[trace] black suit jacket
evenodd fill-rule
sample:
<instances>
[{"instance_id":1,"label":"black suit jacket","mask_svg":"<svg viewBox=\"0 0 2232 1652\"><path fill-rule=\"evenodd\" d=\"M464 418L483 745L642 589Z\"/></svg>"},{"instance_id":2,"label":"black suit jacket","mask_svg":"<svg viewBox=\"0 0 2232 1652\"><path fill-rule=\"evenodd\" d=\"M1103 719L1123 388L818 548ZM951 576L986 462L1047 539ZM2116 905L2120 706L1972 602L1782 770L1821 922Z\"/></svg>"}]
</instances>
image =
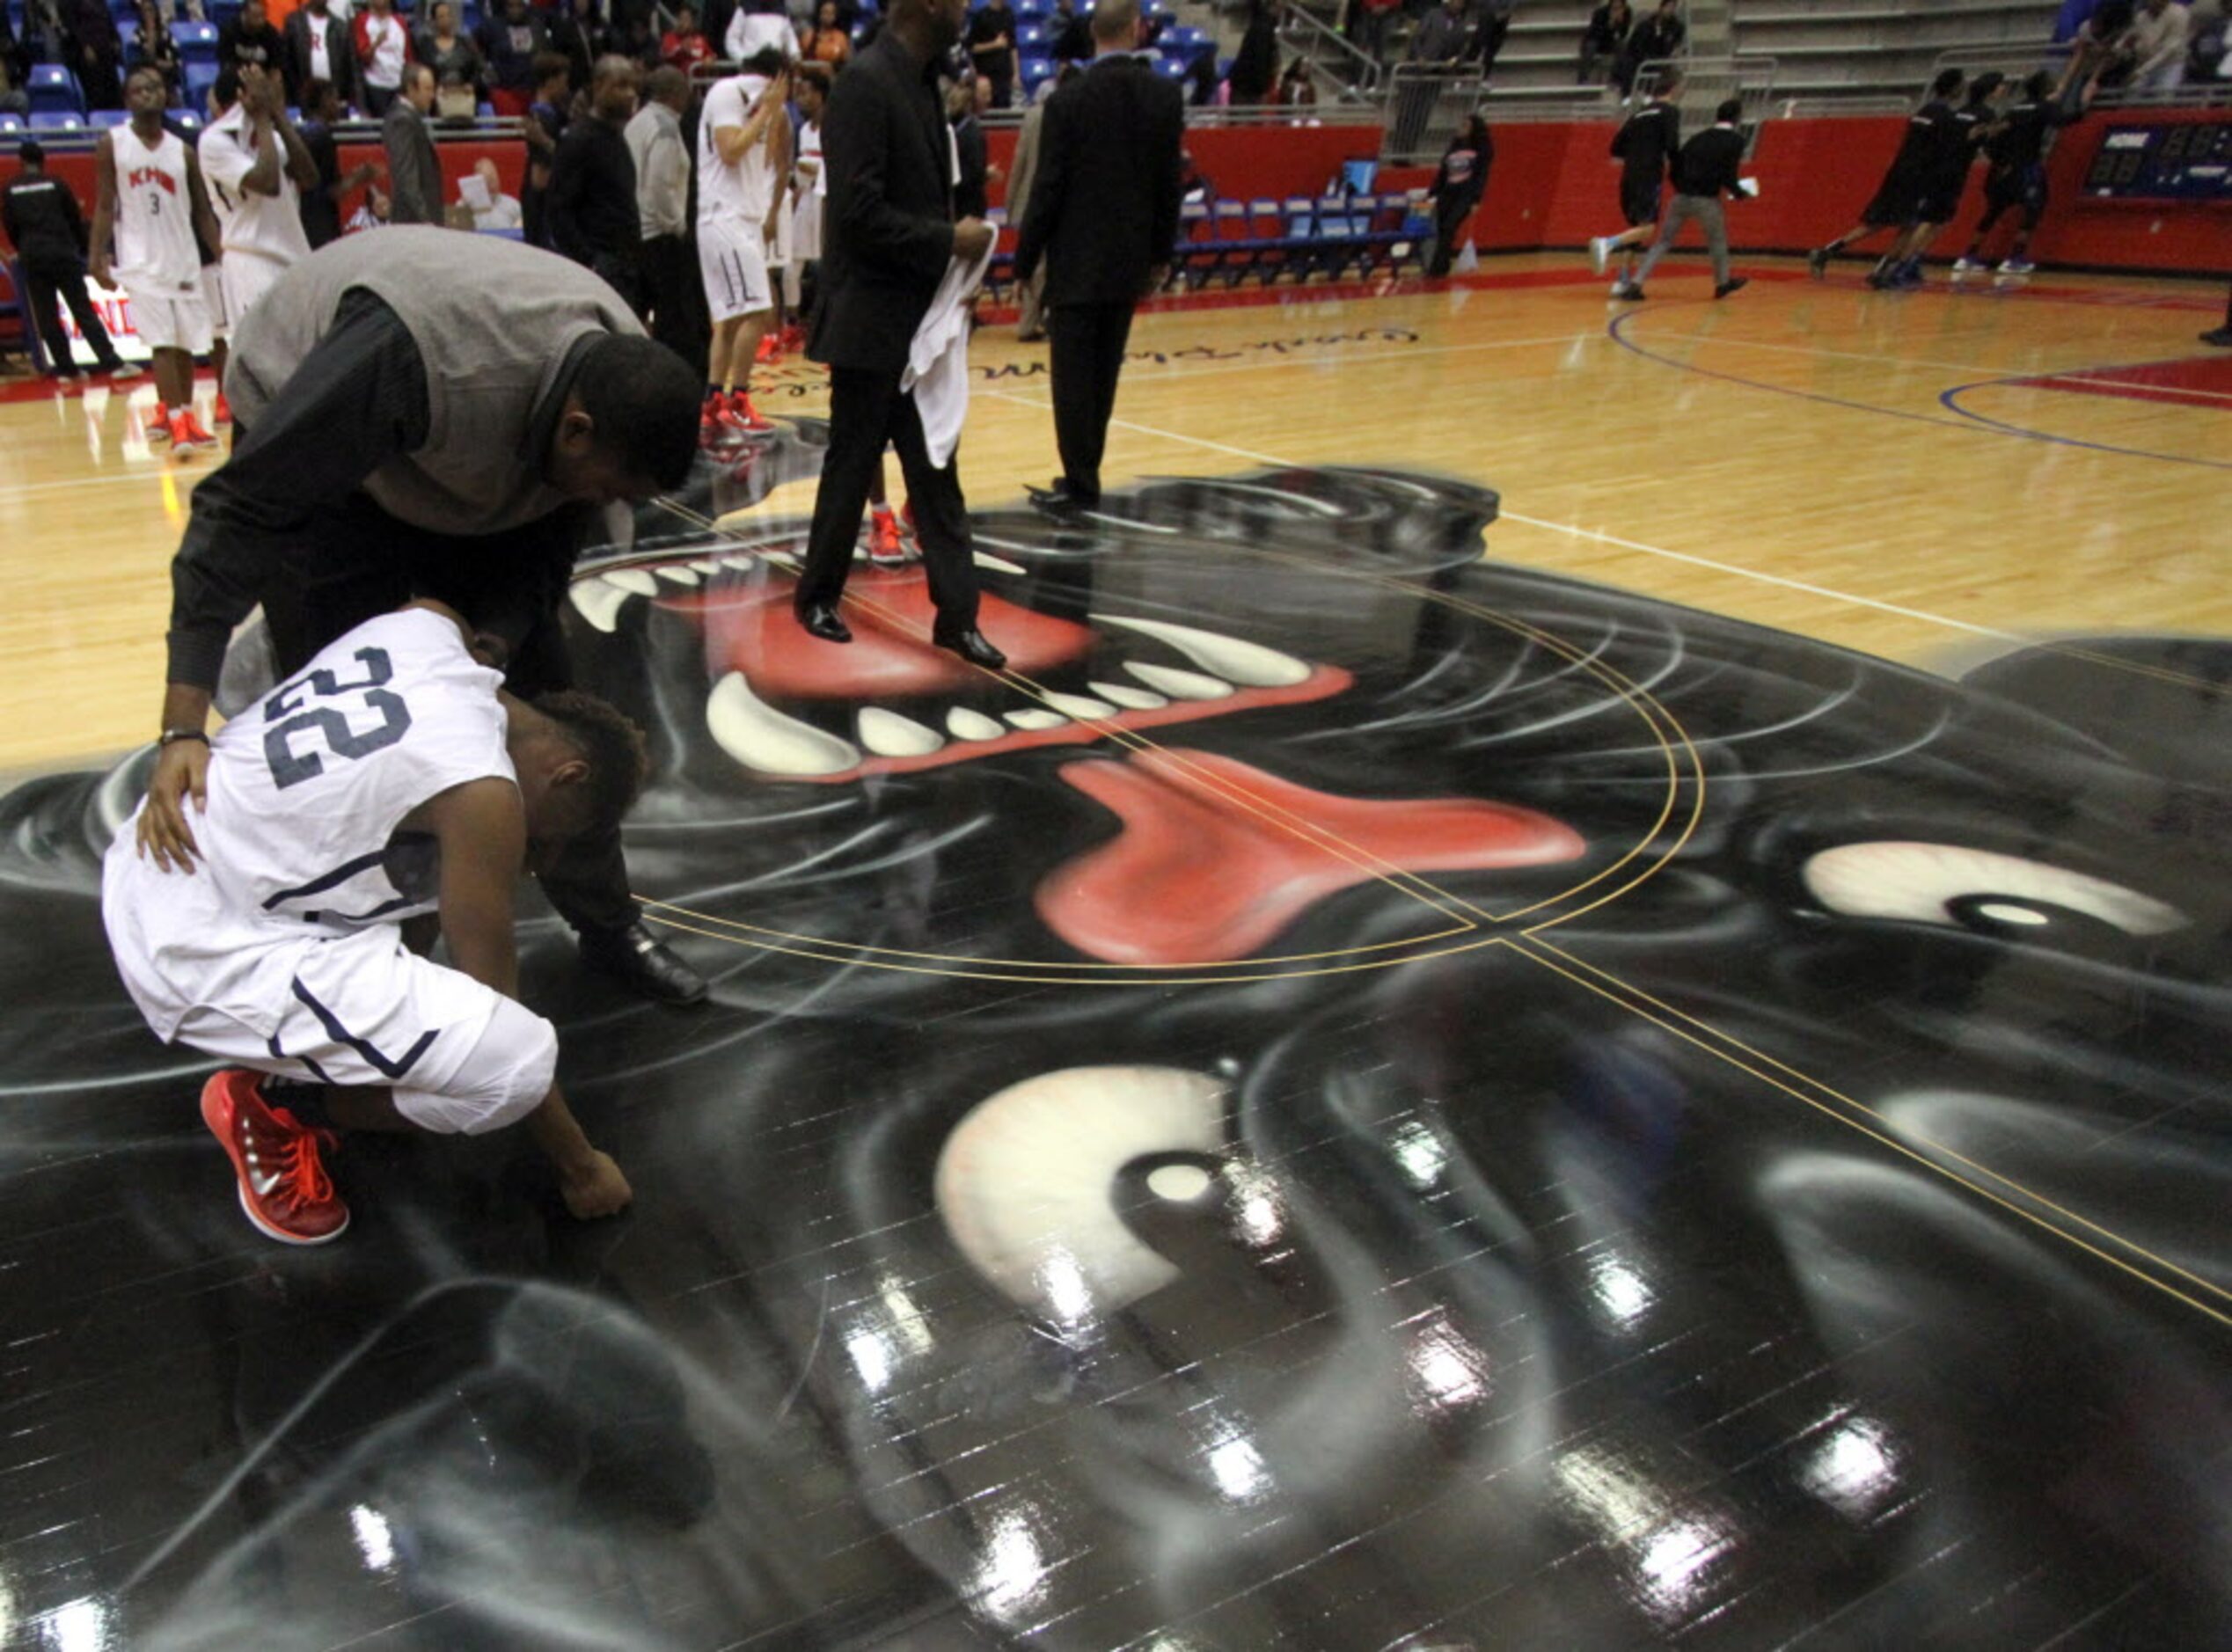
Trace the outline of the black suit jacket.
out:
<instances>
[{"instance_id":1,"label":"black suit jacket","mask_svg":"<svg viewBox=\"0 0 2232 1652\"><path fill-rule=\"evenodd\" d=\"M289 14L284 26L287 81L290 101L299 101L305 84L312 77L311 29L318 20L305 8ZM330 15L325 21L330 79L343 103L355 106L359 101L358 69L349 26Z\"/></svg>"},{"instance_id":2,"label":"black suit jacket","mask_svg":"<svg viewBox=\"0 0 2232 1652\"><path fill-rule=\"evenodd\" d=\"M936 89L934 65L918 64L889 31L878 36L835 81L823 123L824 175L828 180L820 296L809 326L809 355L817 362L838 367L897 371L952 257L954 208L952 142Z\"/></svg>"},{"instance_id":3,"label":"black suit jacket","mask_svg":"<svg viewBox=\"0 0 2232 1652\"><path fill-rule=\"evenodd\" d=\"M1028 279L1043 257L1048 266L1043 302L1050 306L1135 301L1145 291L1151 269L1171 259L1179 222L1184 106L1180 88L1160 78L1143 60L1128 55L1100 58L1083 76L1056 93L1046 106L1035 180L1015 256L1017 277Z\"/></svg>"}]
</instances>

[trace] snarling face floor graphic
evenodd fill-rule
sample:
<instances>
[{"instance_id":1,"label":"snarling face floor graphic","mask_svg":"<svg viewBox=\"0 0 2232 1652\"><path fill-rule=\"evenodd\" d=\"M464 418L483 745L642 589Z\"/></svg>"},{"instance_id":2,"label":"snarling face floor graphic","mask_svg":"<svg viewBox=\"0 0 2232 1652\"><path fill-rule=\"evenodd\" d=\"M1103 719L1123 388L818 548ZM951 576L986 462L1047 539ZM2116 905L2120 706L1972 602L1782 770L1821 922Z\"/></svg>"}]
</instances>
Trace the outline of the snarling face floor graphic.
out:
<instances>
[{"instance_id":1,"label":"snarling face floor graphic","mask_svg":"<svg viewBox=\"0 0 2232 1652\"><path fill-rule=\"evenodd\" d=\"M1494 495L1432 477L1324 470L1143 484L1082 528L980 513L986 630L1013 661L995 677L933 650L918 574L856 567L848 648L807 640L787 618L800 523L695 530L670 510L580 573L572 616L581 674L647 724L662 766L629 835L636 885L716 985L703 1012L657 1012L583 983L545 925L527 947L528 990L559 1018L575 1099L634 1177L640 1205L618 1226L568 1224L505 1149L353 1143L335 1164L359 1213L347 1244L317 1259L274 1254L241 1224L190 1113L195 1062L149 1042L107 976L90 901L92 862L137 775L41 781L6 804L16 1454L0 1575L21 1614L179 1645L254 1644L273 1612L317 1645L384 1631L432 1645L1628 1646L1682 1634L1735 1644L2036 1644L2070 1631L2162 1646L2227 1637L2225 1158L2228 651L2212 643L2075 642L2008 656L1954 683L1706 616L1478 560Z\"/></svg>"}]
</instances>

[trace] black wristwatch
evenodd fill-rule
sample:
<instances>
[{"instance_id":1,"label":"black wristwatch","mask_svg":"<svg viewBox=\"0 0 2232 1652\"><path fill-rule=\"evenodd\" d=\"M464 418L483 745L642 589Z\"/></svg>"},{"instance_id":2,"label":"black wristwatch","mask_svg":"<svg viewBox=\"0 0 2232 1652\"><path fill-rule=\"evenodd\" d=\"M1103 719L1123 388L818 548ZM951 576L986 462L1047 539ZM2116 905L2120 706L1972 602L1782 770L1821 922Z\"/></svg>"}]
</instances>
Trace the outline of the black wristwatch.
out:
<instances>
[{"instance_id":1,"label":"black wristwatch","mask_svg":"<svg viewBox=\"0 0 2232 1652\"><path fill-rule=\"evenodd\" d=\"M166 748L178 742L188 741L199 742L206 745L209 744L209 737L203 730L187 727L177 727L162 730L157 743L159 748Z\"/></svg>"}]
</instances>

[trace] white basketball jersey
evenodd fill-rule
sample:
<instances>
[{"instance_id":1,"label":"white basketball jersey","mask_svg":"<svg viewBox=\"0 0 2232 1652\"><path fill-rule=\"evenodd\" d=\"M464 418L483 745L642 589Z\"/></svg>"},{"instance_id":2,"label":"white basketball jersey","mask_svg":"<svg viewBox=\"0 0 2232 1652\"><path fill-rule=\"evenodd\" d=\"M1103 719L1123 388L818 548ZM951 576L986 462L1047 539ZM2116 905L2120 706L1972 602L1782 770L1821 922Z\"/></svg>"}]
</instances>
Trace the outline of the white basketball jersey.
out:
<instances>
[{"instance_id":1,"label":"white basketball jersey","mask_svg":"<svg viewBox=\"0 0 2232 1652\"><path fill-rule=\"evenodd\" d=\"M699 126L699 173L700 222L724 220L750 226L757 233L774 203L776 179L764 142L755 143L734 166L721 161L714 136L721 128L743 128L749 121L751 105L769 84L765 77L740 74L718 82L706 94Z\"/></svg>"},{"instance_id":2,"label":"white basketball jersey","mask_svg":"<svg viewBox=\"0 0 2232 1652\"><path fill-rule=\"evenodd\" d=\"M201 134L197 145L199 163L223 236L223 251L256 254L283 267L307 257L311 250L302 224L299 191L286 168L282 145L277 195L263 195L245 191L242 182L255 165L257 157L245 109L238 103Z\"/></svg>"},{"instance_id":3,"label":"white basketball jersey","mask_svg":"<svg viewBox=\"0 0 2232 1652\"><path fill-rule=\"evenodd\" d=\"M188 1004L219 1008L253 1027L282 1012L298 946L436 910L439 866L433 837L397 833L406 815L444 790L487 777L517 782L505 744L507 717L496 696L501 675L474 662L457 624L428 610L412 608L356 627L217 734L212 743L206 813L188 815L202 858L193 876L161 873L136 855L136 813L110 848L105 883L107 921L127 983L166 1040Z\"/></svg>"},{"instance_id":4,"label":"white basketball jersey","mask_svg":"<svg viewBox=\"0 0 2232 1652\"><path fill-rule=\"evenodd\" d=\"M117 194L113 230L116 274L123 280L147 288L185 295L194 291L201 262L194 231L186 145L167 129L153 147L144 144L128 123L107 133L114 164Z\"/></svg>"}]
</instances>

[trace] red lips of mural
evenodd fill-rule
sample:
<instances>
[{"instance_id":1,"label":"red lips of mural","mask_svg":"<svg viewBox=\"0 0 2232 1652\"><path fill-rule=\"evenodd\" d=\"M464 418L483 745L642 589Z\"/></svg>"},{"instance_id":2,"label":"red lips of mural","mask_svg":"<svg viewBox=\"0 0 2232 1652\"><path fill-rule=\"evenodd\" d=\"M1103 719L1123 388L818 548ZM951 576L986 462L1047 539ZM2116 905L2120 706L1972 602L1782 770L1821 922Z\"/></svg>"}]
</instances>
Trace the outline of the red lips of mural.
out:
<instances>
[{"instance_id":1,"label":"red lips of mural","mask_svg":"<svg viewBox=\"0 0 2232 1652\"><path fill-rule=\"evenodd\" d=\"M983 676L957 658L925 642L936 617L921 570L855 569L844 613L855 639L850 646L834 647L807 635L791 612L792 581L737 586L694 597L666 596L666 604L698 613L705 628L712 676L740 669L762 698L839 699L870 704L894 698L948 694L982 684ZM980 626L1008 656L1012 670L1033 677L1084 656L1094 640L1088 627L1021 607L988 592L981 598Z\"/></svg>"},{"instance_id":2,"label":"red lips of mural","mask_svg":"<svg viewBox=\"0 0 2232 1652\"><path fill-rule=\"evenodd\" d=\"M1224 756L1175 749L1138 756L1128 762L1086 759L1063 767L1062 779L1116 813L1123 825L1116 839L1072 860L1041 883L1034 900L1043 922L1077 950L1108 961L1133 964L1195 964L1235 961L1250 956L1324 896L1393 870L1417 873L1538 866L1576 859L1587 846L1579 835L1559 822L1524 808L1469 800L1366 800L1337 797L1296 786Z\"/></svg>"}]
</instances>

